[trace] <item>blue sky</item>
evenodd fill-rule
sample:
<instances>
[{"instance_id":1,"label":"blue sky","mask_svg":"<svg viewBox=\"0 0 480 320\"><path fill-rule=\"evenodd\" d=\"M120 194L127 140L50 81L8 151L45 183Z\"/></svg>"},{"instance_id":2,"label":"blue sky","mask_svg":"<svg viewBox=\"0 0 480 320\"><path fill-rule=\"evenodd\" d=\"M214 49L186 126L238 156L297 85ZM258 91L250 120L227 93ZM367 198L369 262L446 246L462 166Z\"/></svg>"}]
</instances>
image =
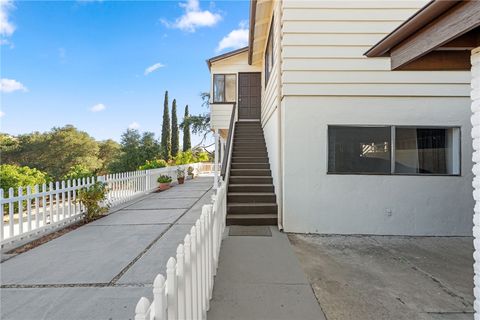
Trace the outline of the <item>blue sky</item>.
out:
<instances>
[{"instance_id":1,"label":"blue sky","mask_svg":"<svg viewBox=\"0 0 480 320\"><path fill-rule=\"evenodd\" d=\"M0 56L1 132L15 134L48 130L53 127L72 124L100 140L112 138L118 141L122 133L130 126L143 131L152 131L159 135L161 128L164 91L169 90L170 102L176 97L179 118L183 117L184 108L187 103L192 114L207 112L201 105L199 93L209 89L209 73L205 61L209 57L246 45L248 34L247 25L249 10L249 1L223 1L207 2L192 0L182 2L172 1L12 1L0 0Z\"/></svg>"}]
</instances>

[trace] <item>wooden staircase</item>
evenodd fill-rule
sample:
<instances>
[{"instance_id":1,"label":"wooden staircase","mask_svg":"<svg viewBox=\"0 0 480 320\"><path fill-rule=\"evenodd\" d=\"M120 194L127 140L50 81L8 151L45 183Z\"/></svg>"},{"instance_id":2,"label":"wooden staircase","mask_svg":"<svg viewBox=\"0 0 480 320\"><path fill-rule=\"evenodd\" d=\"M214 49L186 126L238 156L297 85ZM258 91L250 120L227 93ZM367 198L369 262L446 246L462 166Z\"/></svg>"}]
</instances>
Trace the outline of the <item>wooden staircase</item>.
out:
<instances>
[{"instance_id":1,"label":"wooden staircase","mask_svg":"<svg viewBox=\"0 0 480 320\"><path fill-rule=\"evenodd\" d=\"M236 122L233 140L231 165L227 199L227 225L277 225L277 211L278 211L267 151L263 131L259 122Z\"/></svg>"}]
</instances>

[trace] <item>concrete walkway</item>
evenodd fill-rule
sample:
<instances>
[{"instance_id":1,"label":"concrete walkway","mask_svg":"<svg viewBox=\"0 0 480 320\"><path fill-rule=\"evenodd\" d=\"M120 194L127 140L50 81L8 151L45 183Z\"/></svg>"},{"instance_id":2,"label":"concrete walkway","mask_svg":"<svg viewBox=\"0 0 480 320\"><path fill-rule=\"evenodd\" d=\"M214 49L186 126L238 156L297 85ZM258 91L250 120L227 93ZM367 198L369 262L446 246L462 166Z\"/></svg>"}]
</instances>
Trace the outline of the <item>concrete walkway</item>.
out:
<instances>
[{"instance_id":1,"label":"concrete walkway","mask_svg":"<svg viewBox=\"0 0 480 320\"><path fill-rule=\"evenodd\" d=\"M271 237L262 232L255 232L257 236L240 235L236 236L230 235L223 242L220 254L219 267L215 283L210 309L207 316L208 320L224 320L228 319L237 320L319 320L326 319L315 297L312 289L297 259L286 235L279 232L276 227L267 227L271 232ZM238 234L246 234L256 230L238 229ZM231 226L229 232L233 231Z\"/></svg>"},{"instance_id":2,"label":"concrete walkway","mask_svg":"<svg viewBox=\"0 0 480 320\"><path fill-rule=\"evenodd\" d=\"M169 257L174 255L177 246L200 215L202 205L211 202L212 177L199 177L160 193L154 193L134 201L115 213L75 230L29 251L9 259L1 264L1 319L35 320L44 319L54 320L87 319L133 319L135 305L142 295L151 298L153 278L159 273L165 273L165 265Z\"/></svg>"}]
</instances>

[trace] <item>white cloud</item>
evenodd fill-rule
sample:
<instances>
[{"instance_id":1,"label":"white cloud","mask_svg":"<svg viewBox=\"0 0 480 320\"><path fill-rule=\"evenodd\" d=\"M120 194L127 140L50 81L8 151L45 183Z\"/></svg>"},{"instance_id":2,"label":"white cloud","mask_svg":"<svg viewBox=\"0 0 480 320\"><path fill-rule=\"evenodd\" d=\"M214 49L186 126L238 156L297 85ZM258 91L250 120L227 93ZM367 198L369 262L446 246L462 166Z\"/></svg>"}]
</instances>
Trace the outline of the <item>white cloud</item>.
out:
<instances>
[{"instance_id":1,"label":"white cloud","mask_svg":"<svg viewBox=\"0 0 480 320\"><path fill-rule=\"evenodd\" d=\"M140 128L140 124L137 122L135 121L131 123L128 127L130 129L138 129Z\"/></svg>"},{"instance_id":2,"label":"white cloud","mask_svg":"<svg viewBox=\"0 0 480 320\"><path fill-rule=\"evenodd\" d=\"M100 103L99 103L95 105L90 108L90 111L93 112L98 112L102 111L106 109L106 106L104 104Z\"/></svg>"},{"instance_id":3,"label":"white cloud","mask_svg":"<svg viewBox=\"0 0 480 320\"><path fill-rule=\"evenodd\" d=\"M14 32L16 28L14 24L9 20L9 15L10 11L14 8L13 1L11 0L0 0L0 36L2 39L0 40L0 44L7 44L11 43L4 37L8 37L11 36Z\"/></svg>"},{"instance_id":4,"label":"white cloud","mask_svg":"<svg viewBox=\"0 0 480 320\"><path fill-rule=\"evenodd\" d=\"M0 112L0 118L4 117L5 116L5 112L1 111Z\"/></svg>"},{"instance_id":5,"label":"white cloud","mask_svg":"<svg viewBox=\"0 0 480 320\"><path fill-rule=\"evenodd\" d=\"M200 27L211 27L217 24L222 18L220 14L212 12L208 10L201 10L198 0L188 0L184 3L180 3L180 6L185 10L184 14L175 20L175 22L171 23L165 20L161 20L167 27L171 27L180 29L184 31L193 32Z\"/></svg>"},{"instance_id":6,"label":"white cloud","mask_svg":"<svg viewBox=\"0 0 480 320\"><path fill-rule=\"evenodd\" d=\"M166 66L161 63L156 63L152 65L145 69L144 74L145 76L159 69L160 68L164 67Z\"/></svg>"},{"instance_id":7,"label":"white cloud","mask_svg":"<svg viewBox=\"0 0 480 320\"><path fill-rule=\"evenodd\" d=\"M24 92L28 91L26 87L21 83L15 80L11 79L2 78L1 80L0 78L0 92L8 93L16 91L24 91Z\"/></svg>"},{"instance_id":8,"label":"white cloud","mask_svg":"<svg viewBox=\"0 0 480 320\"><path fill-rule=\"evenodd\" d=\"M233 30L226 36L222 38L217 47L215 51L219 52L226 49L230 49L234 50L246 46L248 42L249 32L246 23L242 21L239 25L239 28Z\"/></svg>"}]
</instances>

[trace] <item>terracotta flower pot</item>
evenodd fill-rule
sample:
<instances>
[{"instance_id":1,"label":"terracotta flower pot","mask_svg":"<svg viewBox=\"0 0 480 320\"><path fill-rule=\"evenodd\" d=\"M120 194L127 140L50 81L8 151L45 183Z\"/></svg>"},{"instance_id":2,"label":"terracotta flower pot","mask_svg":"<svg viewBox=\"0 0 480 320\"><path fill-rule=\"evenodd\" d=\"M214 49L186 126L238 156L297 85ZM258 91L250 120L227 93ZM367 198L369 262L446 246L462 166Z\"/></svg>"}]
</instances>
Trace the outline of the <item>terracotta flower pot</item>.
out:
<instances>
[{"instance_id":1,"label":"terracotta flower pot","mask_svg":"<svg viewBox=\"0 0 480 320\"><path fill-rule=\"evenodd\" d=\"M160 183L159 186L159 190L161 191L168 190L170 187L170 183Z\"/></svg>"},{"instance_id":2,"label":"terracotta flower pot","mask_svg":"<svg viewBox=\"0 0 480 320\"><path fill-rule=\"evenodd\" d=\"M184 184L185 178L186 177L178 177L177 179L179 184Z\"/></svg>"}]
</instances>

